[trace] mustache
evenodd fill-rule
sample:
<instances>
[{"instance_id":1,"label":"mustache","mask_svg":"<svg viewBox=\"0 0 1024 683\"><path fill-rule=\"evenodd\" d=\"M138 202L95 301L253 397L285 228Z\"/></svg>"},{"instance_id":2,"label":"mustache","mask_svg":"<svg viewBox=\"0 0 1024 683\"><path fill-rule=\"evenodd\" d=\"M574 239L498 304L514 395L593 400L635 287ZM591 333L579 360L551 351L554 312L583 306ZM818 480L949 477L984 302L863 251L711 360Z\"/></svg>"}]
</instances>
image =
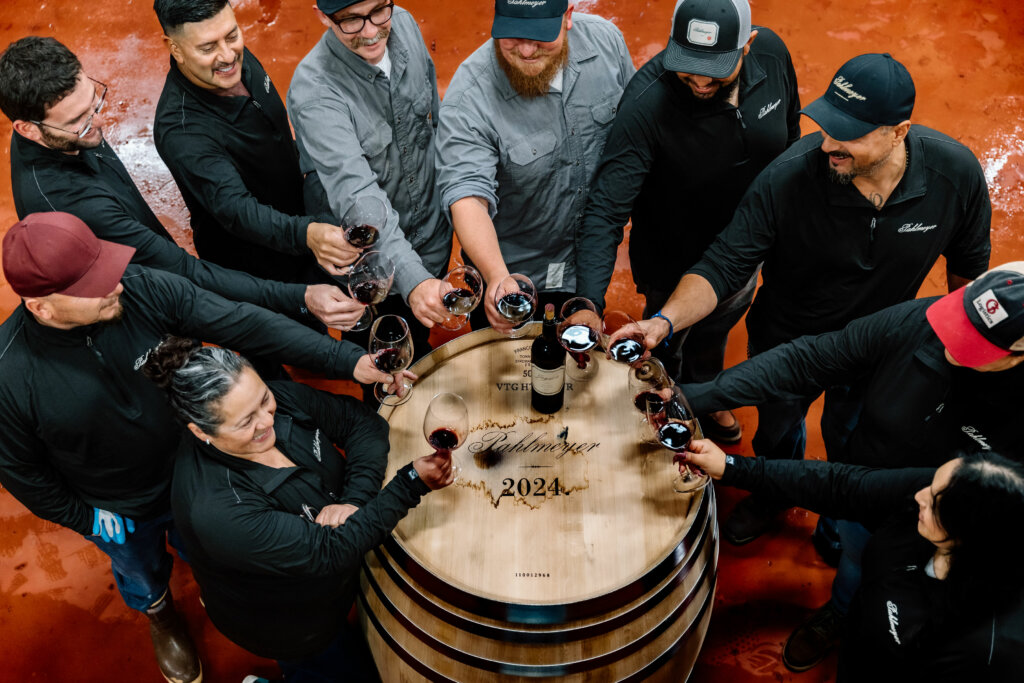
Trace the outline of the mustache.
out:
<instances>
[{"instance_id":1,"label":"mustache","mask_svg":"<svg viewBox=\"0 0 1024 683\"><path fill-rule=\"evenodd\" d=\"M853 156L847 152L832 152L828 155L835 158L842 159L850 158Z\"/></svg>"},{"instance_id":2,"label":"mustache","mask_svg":"<svg viewBox=\"0 0 1024 683\"><path fill-rule=\"evenodd\" d=\"M214 65L212 69L217 70L232 66L236 64L240 61L241 56L240 55L230 62L219 62Z\"/></svg>"},{"instance_id":3,"label":"mustache","mask_svg":"<svg viewBox=\"0 0 1024 683\"><path fill-rule=\"evenodd\" d=\"M389 35L389 29L382 27L374 37L369 39L359 36L353 40L352 45L353 48L358 48L375 44L382 40L386 40Z\"/></svg>"}]
</instances>

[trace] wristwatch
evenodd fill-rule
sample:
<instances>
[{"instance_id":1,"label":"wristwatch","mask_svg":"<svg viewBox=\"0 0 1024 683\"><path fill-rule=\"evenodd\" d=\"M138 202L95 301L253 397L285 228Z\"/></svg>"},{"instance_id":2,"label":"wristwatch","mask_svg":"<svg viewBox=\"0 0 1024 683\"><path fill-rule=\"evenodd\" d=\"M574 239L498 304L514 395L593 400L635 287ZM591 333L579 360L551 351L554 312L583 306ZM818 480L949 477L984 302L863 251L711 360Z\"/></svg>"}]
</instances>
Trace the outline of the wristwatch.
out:
<instances>
[{"instance_id":1,"label":"wristwatch","mask_svg":"<svg viewBox=\"0 0 1024 683\"><path fill-rule=\"evenodd\" d=\"M399 470L398 475L406 477L412 485L414 489L423 495L429 492L430 490L429 486L420 478L419 474L411 462Z\"/></svg>"}]
</instances>

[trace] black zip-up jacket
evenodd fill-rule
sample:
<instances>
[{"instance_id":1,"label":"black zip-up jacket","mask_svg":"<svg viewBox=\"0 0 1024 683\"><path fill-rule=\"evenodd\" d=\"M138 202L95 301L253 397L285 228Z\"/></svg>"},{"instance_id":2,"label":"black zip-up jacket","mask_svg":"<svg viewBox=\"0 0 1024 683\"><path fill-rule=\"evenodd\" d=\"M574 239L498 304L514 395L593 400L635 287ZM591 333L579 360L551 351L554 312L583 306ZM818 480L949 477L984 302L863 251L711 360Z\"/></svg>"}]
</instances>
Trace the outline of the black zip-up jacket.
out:
<instances>
[{"instance_id":1,"label":"black zip-up jacket","mask_svg":"<svg viewBox=\"0 0 1024 683\"><path fill-rule=\"evenodd\" d=\"M254 54L244 50L241 79L250 96L220 96L194 85L182 74L173 58L156 109L154 128L155 147L170 170L191 213L194 242L200 257L229 268L245 271L260 277L294 282L307 281L315 263L306 242L307 226L314 219L304 215L303 178L285 107L275 87Z\"/></svg>"},{"instance_id":2,"label":"black zip-up jacket","mask_svg":"<svg viewBox=\"0 0 1024 683\"><path fill-rule=\"evenodd\" d=\"M420 479L410 479L408 464L381 490L389 448L387 423L361 402L347 396L336 396L293 383L269 383L278 405L275 421L276 445L297 467L273 468L224 453L185 434L175 464L172 502L175 518L211 620L232 641L261 656L278 659L300 659L322 650L337 634L349 611L361 560L367 551L378 545L429 489ZM313 517L326 505L348 503L360 508L342 526L331 529L310 521L304 516L303 505L310 506ZM340 457L334 446L345 450L346 458Z\"/></svg>"},{"instance_id":3,"label":"black zip-up jacket","mask_svg":"<svg viewBox=\"0 0 1024 683\"><path fill-rule=\"evenodd\" d=\"M194 257L176 244L146 202L113 149L104 141L99 147L70 155L47 148L13 132L11 148L12 189L15 206L19 219L36 212L63 211L82 219L99 238L134 247L133 263L174 273L188 279L199 287L233 300L249 302L298 319L310 319L305 308L305 285L260 280L243 272L233 271Z\"/></svg>"},{"instance_id":4,"label":"black zip-up jacket","mask_svg":"<svg viewBox=\"0 0 1024 683\"><path fill-rule=\"evenodd\" d=\"M151 519L167 511L172 457L182 429L175 422L164 392L140 373L142 365L166 333L195 337L247 353L336 375L350 376L363 350L348 342L339 342L256 306L232 302L198 288L184 278L130 264L123 277L122 320L61 330L39 324L22 304L0 327L0 483L36 515L84 534L90 533L93 506L135 519Z\"/></svg>"},{"instance_id":5,"label":"black zip-up jacket","mask_svg":"<svg viewBox=\"0 0 1024 683\"><path fill-rule=\"evenodd\" d=\"M841 683L927 681L931 683L1006 683L1020 680L1024 667L1024 606L1018 602L995 606L995 613L969 619L945 613L942 582L929 576L925 569L936 547L917 533L918 509L912 495L931 483L935 468L878 470L844 464L815 461L769 460L731 456L721 483L781 498L820 514L862 522L873 534L863 553L862 581L847 616L841 640L837 680ZM1007 520L991 520L994 525Z\"/></svg>"},{"instance_id":6,"label":"black zip-up jacket","mask_svg":"<svg viewBox=\"0 0 1024 683\"><path fill-rule=\"evenodd\" d=\"M852 385L860 387L863 409L842 453L829 453L829 459L882 468L942 464L954 451L992 450L1024 462L1024 447L1019 423L1024 411L1024 365L998 372L983 372L954 366L945 359L943 346L926 319L926 310L938 297L909 301L859 319L837 332L803 337L756 356L719 374L713 381L681 387L697 413L815 395L833 385Z\"/></svg>"},{"instance_id":7,"label":"black zip-up jacket","mask_svg":"<svg viewBox=\"0 0 1024 683\"><path fill-rule=\"evenodd\" d=\"M720 300L742 287L763 260L763 283L747 316L747 326L752 349L758 352L800 336L837 330L851 320L913 298L938 256L944 255L949 272L971 280L988 268L991 209L987 186L980 164L968 148L937 131L913 124L906 139L909 158L906 172L881 210L877 210L852 184L842 185L829 181L820 132L805 136L772 162L755 180L737 208L733 219L689 272L707 278Z\"/></svg>"},{"instance_id":8,"label":"black zip-up jacket","mask_svg":"<svg viewBox=\"0 0 1024 683\"><path fill-rule=\"evenodd\" d=\"M696 263L721 230L728 224L740 199L756 175L800 136L797 80L788 50L780 38L769 29L757 26L758 34L744 60L739 77L739 108L725 102L699 107L689 88L675 73L664 69L664 52L657 54L637 72L626 87L589 195L577 246L577 292L601 303L613 272L617 245L622 240L625 223L632 217L629 252L633 277L640 291L672 291L683 273Z\"/></svg>"}]
</instances>

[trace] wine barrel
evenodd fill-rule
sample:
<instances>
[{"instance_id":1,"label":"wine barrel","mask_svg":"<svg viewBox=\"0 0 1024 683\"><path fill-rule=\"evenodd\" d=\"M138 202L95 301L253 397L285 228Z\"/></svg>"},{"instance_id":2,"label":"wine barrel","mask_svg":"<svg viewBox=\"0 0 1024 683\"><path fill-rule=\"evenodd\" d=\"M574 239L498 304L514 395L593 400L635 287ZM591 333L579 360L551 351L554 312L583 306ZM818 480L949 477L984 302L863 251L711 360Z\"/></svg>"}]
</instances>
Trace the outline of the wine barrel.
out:
<instances>
[{"instance_id":1,"label":"wine barrel","mask_svg":"<svg viewBox=\"0 0 1024 683\"><path fill-rule=\"evenodd\" d=\"M596 374L588 381L567 383L564 409L553 415L540 415L530 407L530 338L511 340L489 329L469 333L433 351L412 368L420 377L407 404L380 409L392 429L387 479L413 458L430 452L421 427L428 403L440 391L462 394L470 410L470 432L453 456L463 470L456 484L426 496L383 545L366 556L361 574L360 619L383 681L517 681L551 679L574 681L684 681L688 677L706 632L714 596L718 547L713 487L687 495L672 491L674 472L669 451L640 443L639 414L632 405L625 366L598 357Z\"/></svg>"}]
</instances>

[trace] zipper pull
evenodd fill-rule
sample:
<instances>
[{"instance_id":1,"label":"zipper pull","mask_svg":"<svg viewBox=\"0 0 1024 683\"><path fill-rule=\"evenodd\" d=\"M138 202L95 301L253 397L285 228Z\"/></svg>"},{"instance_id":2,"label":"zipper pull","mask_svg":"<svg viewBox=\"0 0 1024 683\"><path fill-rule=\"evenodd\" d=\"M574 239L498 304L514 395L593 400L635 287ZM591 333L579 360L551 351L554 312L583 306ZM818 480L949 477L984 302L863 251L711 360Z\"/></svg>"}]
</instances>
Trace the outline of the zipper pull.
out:
<instances>
[{"instance_id":1,"label":"zipper pull","mask_svg":"<svg viewBox=\"0 0 1024 683\"><path fill-rule=\"evenodd\" d=\"M869 237L869 241L873 243L875 235L876 227L876 218L872 216L870 227Z\"/></svg>"},{"instance_id":2,"label":"zipper pull","mask_svg":"<svg viewBox=\"0 0 1024 683\"><path fill-rule=\"evenodd\" d=\"M735 109L736 117L739 123L743 129L747 128L743 119L741 111L737 108Z\"/></svg>"},{"instance_id":3,"label":"zipper pull","mask_svg":"<svg viewBox=\"0 0 1024 683\"><path fill-rule=\"evenodd\" d=\"M104 356L100 350L94 346L91 336L87 335L86 338L86 342L87 346L100 361L104 361Z\"/></svg>"}]
</instances>

